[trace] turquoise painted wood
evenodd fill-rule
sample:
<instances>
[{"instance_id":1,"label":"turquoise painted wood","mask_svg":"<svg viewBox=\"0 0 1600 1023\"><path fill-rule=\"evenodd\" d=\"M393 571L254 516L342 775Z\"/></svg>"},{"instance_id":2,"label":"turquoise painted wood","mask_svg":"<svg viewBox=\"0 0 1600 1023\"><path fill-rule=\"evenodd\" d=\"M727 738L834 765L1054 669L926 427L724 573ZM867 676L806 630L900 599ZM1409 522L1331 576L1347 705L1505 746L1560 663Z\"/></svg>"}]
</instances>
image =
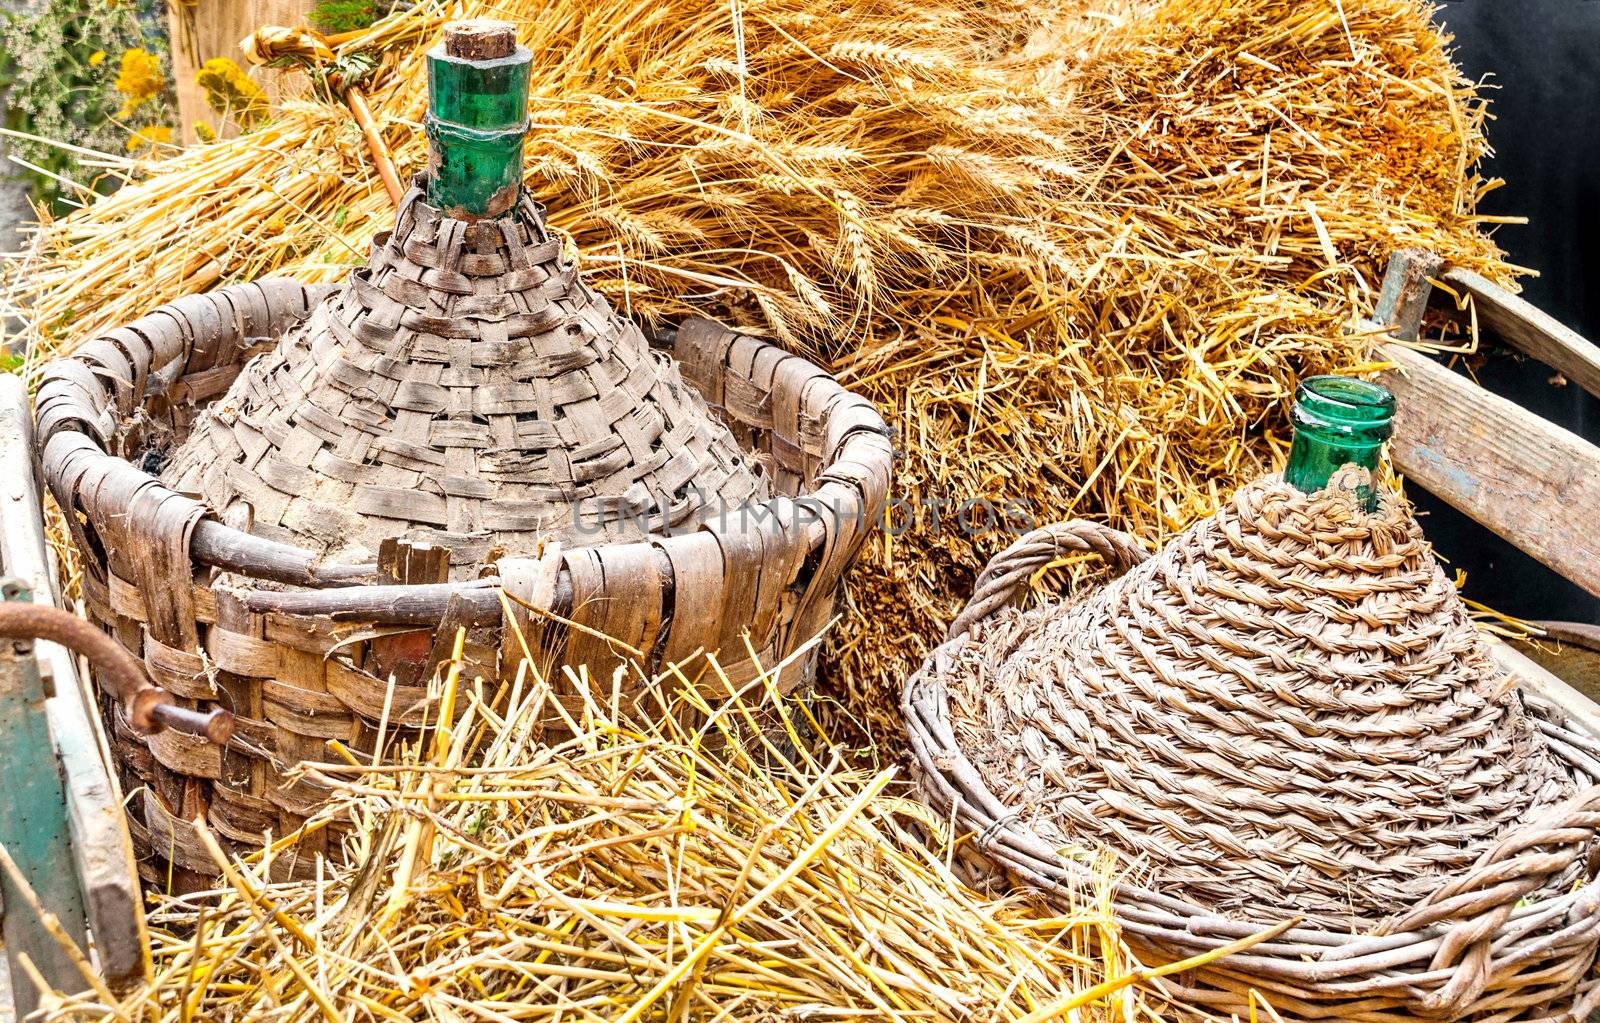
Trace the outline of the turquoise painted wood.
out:
<instances>
[{"instance_id":1,"label":"turquoise painted wood","mask_svg":"<svg viewBox=\"0 0 1600 1023\"><path fill-rule=\"evenodd\" d=\"M0 842L45 908L54 914L80 948L87 948L85 913L74 863L71 832L61 770L52 741L46 709L46 693L30 641L0 641L0 806ZM87 986L74 965L39 921L6 872L0 870L0 928L9 965L16 1015L19 1020L37 1006L36 986L17 965L18 954L26 954L46 980L61 991L76 992ZM10 601L32 601L32 593L20 580L0 580L0 598Z\"/></svg>"},{"instance_id":2,"label":"turquoise painted wood","mask_svg":"<svg viewBox=\"0 0 1600 1023\"><path fill-rule=\"evenodd\" d=\"M95 697L78 673L74 654L56 643L36 642L33 656L45 691L55 693L45 700L49 731L60 765L73 846L58 856L58 869L75 875L102 980L115 992L130 990L150 976L149 950L136 864L109 749L102 734ZM52 562L48 551L41 508L41 490L36 474L31 405L23 380L12 374L0 374L0 577L10 577L31 588L36 604L57 606ZM0 1023L5 1023L12 1000L8 970L0 967Z\"/></svg>"}]
</instances>

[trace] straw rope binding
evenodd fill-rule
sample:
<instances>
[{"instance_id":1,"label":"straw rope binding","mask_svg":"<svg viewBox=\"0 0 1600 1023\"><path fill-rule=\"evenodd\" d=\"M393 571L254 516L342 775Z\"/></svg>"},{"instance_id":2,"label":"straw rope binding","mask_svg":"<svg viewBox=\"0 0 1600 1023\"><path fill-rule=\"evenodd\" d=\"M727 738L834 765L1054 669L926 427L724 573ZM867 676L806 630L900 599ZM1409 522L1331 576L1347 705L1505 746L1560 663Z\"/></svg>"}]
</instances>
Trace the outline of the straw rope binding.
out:
<instances>
[{"instance_id":1,"label":"straw rope binding","mask_svg":"<svg viewBox=\"0 0 1600 1023\"><path fill-rule=\"evenodd\" d=\"M237 716L236 736L221 750L177 735L137 736L108 702L109 730L132 802L132 824L148 876L178 888L208 885L215 863L188 822L201 816L221 835L246 848L295 829L325 801L327 790L292 773L301 761L329 759L329 739L370 757L381 721L393 730L419 727L431 712L425 682L460 627L467 629L467 674L493 679L522 660L505 621L517 621L537 663L586 665L600 678L635 657L647 674L699 651L720 651L728 677L741 684L805 644L831 620L843 572L883 513L892 459L888 430L874 408L805 360L706 320L689 320L667 338L686 402L695 389L724 425L775 496L740 513L710 517L694 528L595 546L553 542L507 554L497 550L471 577L449 580L447 548L423 541L381 544L378 561L338 565L312 550L220 522L215 509L158 481L148 470L189 435L199 415L230 387L252 356L266 353L310 316L332 317L329 287L268 279L180 299L93 340L45 369L35 408L46 477L84 561L87 613L144 662L155 681L191 707L221 703ZM314 855L338 848L336 828L304 838L298 854L276 859L280 871L306 876ZM809 681L809 656L785 673L785 688ZM523 606L554 610L569 626Z\"/></svg>"},{"instance_id":2,"label":"straw rope binding","mask_svg":"<svg viewBox=\"0 0 1600 1023\"><path fill-rule=\"evenodd\" d=\"M1126 535L1089 522L1060 523L1026 535L988 564L966 609L905 688L902 705L925 798L976 838L977 866L1065 896L1092 882L1092 869L1065 849L1101 843L1125 855L1129 872L1114 890L1121 921L1132 943L1167 961L1211 950L1288 917L1300 923L1276 939L1177 979L1183 997L1225 1012L1249 1012L1252 988L1288 1017L1355 1019L1584 1019L1600 1002L1594 967L1600 938L1600 889L1594 885L1600 805L1600 744L1571 730L1552 707L1528 704L1497 669L1413 521L1391 494L1373 516L1360 512L1344 478L1310 498L1273 477L1239 490L1230 505L1151 558ZM1022 611L1008 606L1046 564L1074 550L1100 555L1122 575L1074 602Z\"/></svg>"}]
</instances>

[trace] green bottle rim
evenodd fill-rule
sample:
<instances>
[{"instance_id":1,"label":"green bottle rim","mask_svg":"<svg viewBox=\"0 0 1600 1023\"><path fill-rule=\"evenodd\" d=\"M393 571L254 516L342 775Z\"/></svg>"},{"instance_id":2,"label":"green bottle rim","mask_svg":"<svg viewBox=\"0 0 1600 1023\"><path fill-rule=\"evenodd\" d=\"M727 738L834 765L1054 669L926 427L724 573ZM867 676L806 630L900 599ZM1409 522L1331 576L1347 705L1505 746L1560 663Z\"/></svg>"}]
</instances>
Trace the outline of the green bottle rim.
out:
<instances>
[{"instance_id":1,"label":"green bottle rim","mask_svg":"<svg viewBox=\"0 0 1600 1023\"><path fill-rule=\"evenodd\" d=\"M503 23L500 43L511 43L509 54L485 58L459 56L449 50L449 36L427 53L429 94L424 126L429 144L428 202L448 216L463 220L513 215L521 190L524 143L529 124L528 106L532 52L511 40L512 26Z\"/></svg>"},{"instance_id":2,"label":"green bottle rim","mask_svg":"<svg viewBox=\"0 0 1600 1023\"><path fill-rule=\"evenodd\" d=\"M1355 440L1381 442L1391 436L1397 400L1388 389L1376 383L1345 376L1321 375L1303 379L1298 385L1290 419L1297 428L1336 433Z\"/></svg>"},{"instance_id":3,"label":"green bottle rim","mask_svg":"<svg viewBox=\"0 0 1600 1023\"><path fill-rule=\"evenodd\" d=\"M429 99L427 115L436 121L459 128L484 132L526 132L529 123L528 108L532 52L519 44L509 56L489 59L474 59L454 56L446 52L445 45L440 43L427 52Z\"/></svg>"}]
</instances>

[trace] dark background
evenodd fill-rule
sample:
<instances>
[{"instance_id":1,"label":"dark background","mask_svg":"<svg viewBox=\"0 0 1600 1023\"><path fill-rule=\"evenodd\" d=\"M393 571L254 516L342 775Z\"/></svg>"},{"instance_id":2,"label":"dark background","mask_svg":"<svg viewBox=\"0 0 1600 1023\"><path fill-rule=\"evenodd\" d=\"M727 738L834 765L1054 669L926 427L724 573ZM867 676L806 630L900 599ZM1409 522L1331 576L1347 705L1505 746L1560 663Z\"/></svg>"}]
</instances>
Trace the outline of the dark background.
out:
<instances>
[{"instance_id":1,"label":"dark background","mask_svg":"<svg viewBox=\"0 0 1600 1023\"><path fill-rule=\"evenodd\" d=\"M1487 83L1493 118L1486 130L1495 153L1484 172L1508 183L1485 197L1482 212L1526 216L1530 224L1499 226L1495 237L1512 262L1540 272L1522 282L1524 297L1589 339L1600 341L1600 0L1458 0L1444 4L1435 19L1456 36L1456 59L1469 77ZM1466 595L1506 613L1532 619L1562 619L1600 623L1600 600L1565 580L1418 488L1412 488L1428 535L1450 566L1467 570ZM1479 383L1593 442L1600 443L1600 402L1575 386L1552 386L1552 371L1540 362L1497 353L1478 369Z\"/></svg>"}]
</instances>

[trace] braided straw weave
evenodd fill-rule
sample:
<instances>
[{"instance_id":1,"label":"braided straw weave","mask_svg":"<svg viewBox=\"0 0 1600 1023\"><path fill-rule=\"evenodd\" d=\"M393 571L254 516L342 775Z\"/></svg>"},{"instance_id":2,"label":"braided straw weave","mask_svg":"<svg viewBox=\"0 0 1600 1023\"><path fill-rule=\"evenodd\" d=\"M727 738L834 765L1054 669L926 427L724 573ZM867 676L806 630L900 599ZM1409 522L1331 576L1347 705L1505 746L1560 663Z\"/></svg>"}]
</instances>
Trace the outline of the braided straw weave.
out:
<instances>
[{"instance_id":1,"label":"braided straw weave","mask_svg":"<svg viewBox=\"0 0 1600 1023\"><path fill-rule=\"evenodd\" d=\"M299 765L335 759L330 740L361 756L374 755L379 734L411 736L439 713L427 683L460 629L466 630L464 679L513 680L527 648L536 664L584 666L603 679L632 659L647 676L715 652L734 686L802 651L834 615L843 574L884 511L892 460L888 429L874 408L810 362L706 320L690 319L649 350L640 334L573 281L552 240L481 222L474 230L441 220L413 195L393 237L378 240L372 265L338 289L270 279L183 298L89 342L44 369L35 404L45 477L83 559L85 608L186 705L221 703L236 714L236 735L221 749L176 733L135 734L110 698L102 701L146 877L177 890L209 887L216 868L191 822L198 818L240 850L299 828L324 803L328 790ZM312 876L317 853L336 854L341 831L335 821L272 862L277 875ZM810 653L786 667L780 685L806 685L814 664ZM573 531L570 499L603 513ZM181 449L162 482L150 474L166 452ZM378 562L331 557L377 549ZM710 506L751 498L742 512Z\"/></svg>"},{"instance_id":2,"label":"braided straw weave","mask_svg":"<svg viewBox=\"0 0 1600 1023\"><path fill-rule=\"evenodd\" d=\"M524 195L518 215L471 223L442 216L415 186L403 202L393 231L376 237L370 259L267 356L251 362L225 396L203 414L161 478L172 489L198 494L207 506L259 536L307 547L337 561L367 561L393 536L424 541L450 550L457 577L471 575L490 549L527 553L549 538L591 546L679 528L768 497L766 481L665 355L651 353L639 328L581 282L544 223L543 209Z\"/></svg>"},{"instance_id":3,"label":"braided straw weave","mask_svg":"<svg viewBox=\"0 0 1600 1023\"><path fill-rule=\"evenodd\" d=\"M1228 506L1150 558L1126 536L1090 523L1066 523L1030 533L994 559L979 579L972 600L905 690L904 707L921 780L930 802L975 834L985 860L1044 890L1078 890L1091 879L1079 859L1057 852L1075 844L1105 845L1122 855L1130 872L1115 893L1127 935L1156 959L1173 960L1216 948L1292 916L1301 923L1270 942L1178 978L1184 995L1225 1012L1248 1012L1252 986L1285 1015L1322 1019L1583 1019L1600 1001L1593 970L1600 936L1600 888L1586 884L1595 875L1600 787L1600 745L1574 733L1546 706L1529 715L1511 680L1498 670L1408 512L1387 492L1374 515L1361 511L1351 467L1311 498L1273 477L1241 489ZM1040 568L1071 550L1096 553L1124 573L1078 601L1021 611L1008 606Z\"/></svg>"}]
</instances>

